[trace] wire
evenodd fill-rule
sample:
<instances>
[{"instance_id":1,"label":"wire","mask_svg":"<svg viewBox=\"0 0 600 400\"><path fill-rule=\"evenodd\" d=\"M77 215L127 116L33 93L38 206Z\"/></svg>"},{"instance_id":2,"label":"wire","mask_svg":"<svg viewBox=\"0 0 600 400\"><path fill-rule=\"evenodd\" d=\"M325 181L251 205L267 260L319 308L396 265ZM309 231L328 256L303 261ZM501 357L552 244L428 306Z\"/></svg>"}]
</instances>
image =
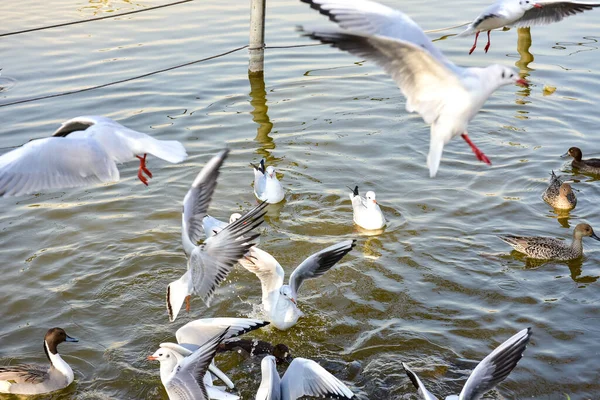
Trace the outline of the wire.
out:
<instances>
[{"instance_id":1,"label":"wire","mask_svg":"<svg viewBox=\"0 0 600 400\"><path fill-rule=\"evenodd\" d=\"M0 37L3 37L32 32L73 25L89 22L92 22L106 19L115 18L122 16L154 10L167 7L181 4L190 2L195 0L182 0L175 2L161 5L137 10L117 14L83 20L74 21L47 26L6 33L0 33Z\"/></svg>"},{"instance_id":2,"label":"wire","mask_svg":"<svg viewBox=\"0 0 600 400\"><path fill-rule=\"evenodd\" d=\"M107 87L131 81L165 72L210 60L224 56L239 51L248 47L248 44L223 53L211 56L206 58L185 63L136 76L108 83L76 90L37 97L1 104L0 107L4 107L12 105L20 104L57 97L84 92Z\"/></svg>"}]
</instances>

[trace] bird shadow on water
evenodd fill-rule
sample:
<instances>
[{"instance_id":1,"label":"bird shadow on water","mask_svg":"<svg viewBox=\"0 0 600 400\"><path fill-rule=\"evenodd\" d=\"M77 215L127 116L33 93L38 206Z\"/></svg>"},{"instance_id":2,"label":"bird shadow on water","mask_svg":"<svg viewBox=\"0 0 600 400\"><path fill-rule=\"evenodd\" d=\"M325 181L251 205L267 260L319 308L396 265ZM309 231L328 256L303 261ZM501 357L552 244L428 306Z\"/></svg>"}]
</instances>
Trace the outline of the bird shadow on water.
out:
<instances>
[{"instance_id":1,"label":"bird shadow on water","mask_svg":"<svg viewBox=\"0 0 600 400\"><path fill-rule=\"evenodd\" d=\"M567 261L544 260L532 259L514 250L509 254L503 254L499 256L502 258L522 261L525 263L522 269L529 270L536 270L547 265L556 264L563 264L569 267L570 277L576 284L589 284L597 281L600 277L600 276L584 275L582 277L584 257L579 257L579 258Z\"/></svg>"}]
</instances>

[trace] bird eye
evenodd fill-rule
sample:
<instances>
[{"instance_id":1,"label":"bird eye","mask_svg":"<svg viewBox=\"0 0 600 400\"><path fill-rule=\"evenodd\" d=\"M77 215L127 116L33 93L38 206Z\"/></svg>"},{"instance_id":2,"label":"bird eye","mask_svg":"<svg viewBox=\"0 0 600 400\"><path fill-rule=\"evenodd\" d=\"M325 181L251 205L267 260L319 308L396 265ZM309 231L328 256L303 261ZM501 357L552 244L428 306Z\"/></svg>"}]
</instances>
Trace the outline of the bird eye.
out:
<instances>
[{"instance_id":1,"label":"bird eye","mask_svg":"<svg viewBox=\"0 0 600 400\"><path fill-rule=\"evenodd\" d=\"M171 355L167 355L167 358L171 357L169 356Z\"/></svg>"},{"instance_id":2,"label":"bird eye","mask_svg":"<svg viewBox=\"0 0 600 400\"><path fill-rule=\"evenodd\" d=\"M505 73L506 72L502 71L502 79L506 78L505 77Z\"/></svg>"},{"instance_id":3,"label":"bird eye","mask_svg":"<svg viewBox=\"0 0 600 400\"><path fill-rule=\"evenodd\" d=\"M514 75L512 72L510 75L511 79Z\"/></svg>"}]
</instances>

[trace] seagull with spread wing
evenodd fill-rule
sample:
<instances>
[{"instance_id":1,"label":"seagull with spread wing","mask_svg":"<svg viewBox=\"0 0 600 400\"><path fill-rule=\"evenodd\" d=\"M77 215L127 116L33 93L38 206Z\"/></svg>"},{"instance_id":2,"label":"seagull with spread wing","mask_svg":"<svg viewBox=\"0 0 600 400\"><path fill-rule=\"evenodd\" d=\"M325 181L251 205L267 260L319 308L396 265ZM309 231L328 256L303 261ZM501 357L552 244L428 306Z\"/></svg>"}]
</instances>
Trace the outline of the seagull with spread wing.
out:
<instances>
[{"instance_id":1,"label":"seagull with spread wing","mask_svg":"<svg viewBox=\"0 0 600 400\"><path fill-rule=\"evenodd\" d=\"M303 314L297 306L298 291L304 280L318 277L324 274L346 255L356 245L356 240L347 240L326 248L312 255L302 262L293 272L289 279L289 284L284 286L284 270L275 258L268 253L254 246L250 248L249 253L239 261L242 266L257 275L261 282L262 290L262 302L264 310L272 324L280 330L286 330L294 326Z\"/></svg>"},{"instance_id":2,"label":"seagull with spread wing","mask_svg":"<svg viewBox=\"0 0 600 400\"><path fill-rule=\"evenodd\" d=\"M487 392L491 390L498 384L504 380L516 366L523 354L531 337L531 328L527 328L519 332L507 340L498 347L481 361L472 372L459 395L446 396L446 400L478 400ZM427 390L416 374L403 363L402 363L407 375L421 396L423 400L439 400L432 393Z\"/></svg>"},{"instance_id":3,"label":"seagull with spread wing","mask_svg":"<svg viewBox=\"0 0 600 400\"><path fill-rule=\"evenodd\" d=\"M318 29L304 29L307 35L324 43L328 43L357 56L374 61L392 76L406 98L406 111L418 112L425 122L430 126L430 144L427 162L431 177L435 176L438 170L444 146L455 136L461 135L471 148L479 160L491 164L487 156L472 142L467 134L468 123L475 117L487 99L500 87L514 83L528 85L513 69L498 65L492 65L485 68L465 68L457 66L450 61L439 51L416 23L402 12L369 0L301 0L336 22L344 30Z\"/></svg>"},{"instance_id":4,"label":"seagull with spread wing","mask_svg":"<svg viewBox=\"0 0 600 400\"><path fill-rule=\"evenodd\" d=\"M470 55L476 48L478 37L480 32L487 31L487 43L483 51L487 52L490 46L490 36L491 30L502 28L506 26L523 27L528 27L536 25L544 25L561 21L566 17L590 10L596 7L600 7L600 3L593 3L553 0L540 1L528 0L499 0L488 7L478 16L473 21L458 37L475 34L475 40L473 45L469 52Z\"/></svg>"},{"instance_id":5,"label":"seagull with spread wing","mask_svg":"<svg viewBox=\"0 0 600 400\"><path fill-rule=\"evenodd\" d=\"M65 121L52 137L33 140L18 148L0 156L0 197L19 196L42 191L78 187L101 183L117 182L121 178L116 165L137 158L140 162L137 178L147 186L152 174L148 169L146 163L146 155L150 154L171 163L179 163L187 158L186 150L180 142L171 140L157 140L146 134L128 128L108 118L100 116L84 116Z\"/></svg>"},{"instance_id":6,"label":"seagull with spread wing","mask_svg":"<svg viewBox=\"0 0 600 400\"><path fill-rule=\"evenodd\" d=\"M199 295L208 306L218 285L224 280L235 264L254 244L252 240L258 237L259 233L249 234L264 221L265 210L267 203L262 203L200 245L196 244L203 238L203 220L206 215L219 175L219 169L230 151L225 149L211 159L198 174L191 187L184 198L182 217L182 241L184 250L188 258L187 271L181 278L169 284L167 288L166 303L170 321L174 321L185 301L188 312L190 307L190 295Z\"/></svg>"}]
</instances>

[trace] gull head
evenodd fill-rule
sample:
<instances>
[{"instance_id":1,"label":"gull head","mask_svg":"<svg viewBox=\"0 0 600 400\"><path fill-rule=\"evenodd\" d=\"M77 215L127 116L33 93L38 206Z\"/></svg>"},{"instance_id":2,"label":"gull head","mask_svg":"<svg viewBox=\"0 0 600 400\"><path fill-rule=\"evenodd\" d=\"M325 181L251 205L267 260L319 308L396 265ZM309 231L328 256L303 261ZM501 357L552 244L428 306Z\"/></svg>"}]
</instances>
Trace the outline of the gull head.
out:
<instances>
[{"instance_id":1,"label":"gull head","mask_svg":"<svg viewBox=\"0 0 600 400\"><path fill-rule=\"evenodd\" d=\"M496 64L491 66L487 67L487 75L491 81L492 80L497 83L497 87L499 87L511 84L517 84L528 88L529 83L525 79L521 78L517 72L511 68Z\"/></svg>"},{"instance_id":2,"label":"gull head","mask_svg":"<svg viewBox=\"0 0 600 400\"><path fill-rule=\"evenodd\" d=\"M243 216L239 213L234 213L232 214L231 215L229 221L230 224L234 222Z\"/></svg>"},{"instance_id":3,"label":"gull head","mask_svg":"<svg viewBox=\"0 0 600 400\"><path fill-rule=\"evenodd\" d=\"M285 298L291 302L295 305L297 305L296 300L294 299L292 291L290 286L288 285L282 285L280 289L280 294Z\"/></svg>"},{"instance_id":4,"label":"gull head","mask_svg":"<svg viewBox=\"0 0 600 400\"><path fill-rule=\"evenodd\" d=\"M532 0L520 0L519 3L519 4L525 12L533 8L542 8L542 5L539 4Z\"/></svg>"},{"instance_id":5,"label":"gull head","mask_svg":"<svg viewBox=\"0 0 600 400\"><path fill-rule=\"evenodd\" d=\"M266 170L267 175L271 178L275 178L275 168L272 166L268 166Z\"/></svg>"},{"instance_id":6,"label":"gull head","mask_svg":"<svg viewBox=\"0 0 600 400\"><path fill-rule=\"evenodd\" d=\"M373 191L369 191L366 193L367 205L371 206L372 205L377 204L376 197L375 193Z\"/></svg>"},{"instance_id":7,"label":"gull head","mask_svg":"<svg viewBox=\"0 0 600 400\"><path fill-rule=\"evenodd\" d=\"M173 350L161 347L157 350L151 355L147 357L148 361L160 361L160 370L161 380L163 384L167 381L170 374L174 370L178 363L180 361L185 357L178 353Z\"/></svg>"}]
</instances>

